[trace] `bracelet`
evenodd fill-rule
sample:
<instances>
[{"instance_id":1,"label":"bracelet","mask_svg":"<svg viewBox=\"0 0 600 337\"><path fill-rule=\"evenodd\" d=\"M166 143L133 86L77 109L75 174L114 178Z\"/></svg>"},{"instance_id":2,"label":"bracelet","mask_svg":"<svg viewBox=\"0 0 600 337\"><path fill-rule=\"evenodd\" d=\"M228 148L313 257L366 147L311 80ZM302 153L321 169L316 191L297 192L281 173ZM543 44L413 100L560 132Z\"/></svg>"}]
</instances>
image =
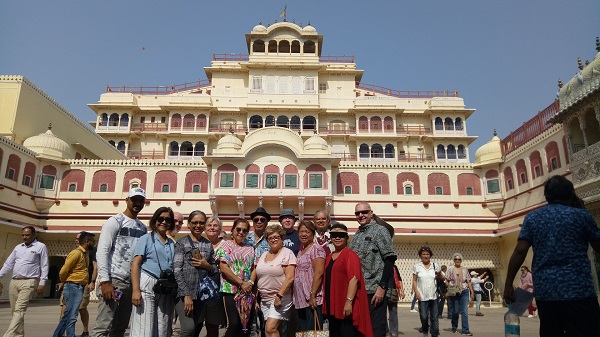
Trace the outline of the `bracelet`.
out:
<instances>
[{"instance_id":1,"label":"bracelet","mask_svg":"<svg viewBox=\"0 0 600 337\"><path fill-rule=\"evenodd\" d=\"M254 286L255 283L251 280L250 280L248 281L247 282Z\"/></svg>"},{"instance_id":2,"label":"bracelet","mask_svg":"<svg viewBox=\"0 0 600 337\"><path fill-rule=\"evenodd\" d=\"M351 298L346 298L346 301L348 301L352 302L354 300Z\"/></svg>"},{"instance_id":3,"label":"bracelet","mask_svg":"<svg viewBox=\"0 0 600 337\"><path fill-rule=\"evenodd\" d=\"M278 293L277 292L276 297L279 298L281 300L283 296Z\"/></svg>"}]
</instances>

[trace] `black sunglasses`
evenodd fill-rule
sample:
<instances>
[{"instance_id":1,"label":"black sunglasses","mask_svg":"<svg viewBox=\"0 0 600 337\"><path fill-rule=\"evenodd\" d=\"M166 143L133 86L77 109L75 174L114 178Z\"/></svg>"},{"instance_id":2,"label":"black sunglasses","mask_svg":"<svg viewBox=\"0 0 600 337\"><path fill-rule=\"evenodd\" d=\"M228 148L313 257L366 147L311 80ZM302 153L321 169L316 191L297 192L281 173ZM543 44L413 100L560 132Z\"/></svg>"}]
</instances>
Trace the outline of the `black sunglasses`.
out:
<instances>
[{"instance_id":1,"label":"black sunglasses","mask_svg":"<svg viewBox=\"0 0 600 337\"><path fill-rule=\"evenodd\" d=\"M249 232L249 229L243 229L238 227L234 229L239 233L242 232L246 234Z\"/></svg>"},{"instance_id":2,"label":"black sunglasses","mask_svg":"<svg viewBox=\"0 0 600 337\"><path fill-rule=\"evenodd\" d=\"M348 236L348 234L347 233L339 232L330 232L330 237L331 239L338 238L347 238Z\"/></svg>"},{"instance_id":3,"label":"black sunglasses","mask_svg":"<svg viewBox=\"0 0 600 337\"><path fill-rule=\"evenodd\" d=\"M371 210L360 210L362 211L358 211L354 212L355 216L359 216L361 214L365 215L371 212Z\"/></svg>"},{"instance_id":4,"label":"black sunglasses","mask_svg":"<svg viewBox=\"0 0 600 337\"><path fill-rule=\"evenodd\" d=\"M156 223L159 223L166 222L170 224L173 223L173 219L169 217L158 217L156 221L158 222Z\"/></svg>"},{"instance_id":5,"label":"black sunglasses","mask_svg":"<svg viewBox=\"0 0 600 337\"><path fill-rule=\"evenodd\" d=\"M260 218L256 217L258 218L254 218L253 221L255 223L262 223L267 221L267 219L263 217Z\"/></svg>"}]
</instances>

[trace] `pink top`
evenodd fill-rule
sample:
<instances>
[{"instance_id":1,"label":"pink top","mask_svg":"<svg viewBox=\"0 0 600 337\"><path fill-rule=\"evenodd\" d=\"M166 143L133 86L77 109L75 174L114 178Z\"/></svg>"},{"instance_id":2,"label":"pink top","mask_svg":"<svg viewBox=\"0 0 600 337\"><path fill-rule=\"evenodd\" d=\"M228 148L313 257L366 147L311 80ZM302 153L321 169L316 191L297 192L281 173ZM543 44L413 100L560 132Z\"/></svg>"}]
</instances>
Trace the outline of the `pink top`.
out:
<instances>
[{"instance_id":1,"label":"pink top","mask_svg":"<svg viewBox=\"0 0 600 337\"><path fill-rule=\"evenodd\" d=\"M282 247L280 253L272 260L266 263L265 261L267 253L262 254L258 261L256 262L257 283L257 287L260 293L262 302L267 302L274 299L276 294L278 293L285 279L285 273L283 267L290 265L296 265L296 258L293 252L289 248Z\"/></svg>"},{"instance_id":2,"label":"pink top","mask_svg":"<svg viewBox=\"0 0 600 337\"><path fill-rule=\"evenodd\" d=\"M533 292L533 284L532 273L528 272L524 275L522 273L519 282L519 287L531 293ZM525 284L530 284L527 286L525 286Z\"/></svg>"},{"instance_id":3,"label":"pink top","mask_svg":"<svg viewBox=\"0 0 600 337\"><path fill-rule=\"evenodd\" d=\"M325 259L326 253L323 247L318 244L313 244L304 255L300 250L297 259L297 265L295 273L293 299L294 305L297 309L304 308L309 306L310 293L312 289L312 285L314 273L312 261L317 258ZM322 293L322 287L320 287L315 296L315 298L317 305L322 305L323 300Z\"/></svg>"}]
</instances>

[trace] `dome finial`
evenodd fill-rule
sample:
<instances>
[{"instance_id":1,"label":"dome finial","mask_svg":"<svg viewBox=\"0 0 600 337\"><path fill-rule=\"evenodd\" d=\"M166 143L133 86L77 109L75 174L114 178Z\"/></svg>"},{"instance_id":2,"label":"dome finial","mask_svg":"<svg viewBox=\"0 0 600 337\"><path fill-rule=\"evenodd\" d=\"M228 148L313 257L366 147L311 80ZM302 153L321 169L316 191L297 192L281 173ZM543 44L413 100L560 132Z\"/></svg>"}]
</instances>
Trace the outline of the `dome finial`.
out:
<instances>
[{"instance_id":1,"label":"dome finial","mask_svg":"<svg viewBox=\"0 0 600 337\"><path fill-rule=\"evenodd\" d=\"M308 24L309 27L311 24L309 19Z\"/></svg>"},{"instance_id":2,"label":"dome finial","mask_svg":"<svg viewBox=\"0 0 600 337\"><path fill-rule=\"evenodd\" d=\"M600 38L598 37L596 37L596 49L599 53L600 51Z\"/></svg>"},{"instance_id":3,"label":"dome finial","mask_svg":"<svg viewBox=\"0 0 600 337\"><path fill-rule=\"evenodd\" d=\"M558 87L561 88L563 87L562 79L561 81L559 78L558 83Z\"/></svg>"},{"instance_id":4,"label":"dome finial","mask_svg":"<svg viewBox=\"0 0 600 337\"><path fill-rule=\"evenodd\" d=\"M52 123L49 123L48 130L51 130L52 128Z\"/></svg>"},{"instance_id":5,"label":"dome finial","mask_svg":"<svg viewBox=\"0 0 600 337\"><path fill-rule=\"evenodd\" d=\"M497 131L495 128L493 134L495 136L497 136Z\"/></svg>"},{"instance_id":6,"label":"dome finial","mask_svg":"<svg viewBox=\"0 0 600 337\"><path fill-rule=\"evenodd\" d=\"M581 70L583 70L583 65L580 57L578 57L578 68Z\"/></svg>"},{"instance_id":7,"label":"dome finial","mask_svg":"<svg viewBox=\"0 0 600 337\"><path fill-rule=\"evenodd\" d=\"M259 23L259 25L262 25L262 20L260 20Z\"/></svg>"}]
</instances>

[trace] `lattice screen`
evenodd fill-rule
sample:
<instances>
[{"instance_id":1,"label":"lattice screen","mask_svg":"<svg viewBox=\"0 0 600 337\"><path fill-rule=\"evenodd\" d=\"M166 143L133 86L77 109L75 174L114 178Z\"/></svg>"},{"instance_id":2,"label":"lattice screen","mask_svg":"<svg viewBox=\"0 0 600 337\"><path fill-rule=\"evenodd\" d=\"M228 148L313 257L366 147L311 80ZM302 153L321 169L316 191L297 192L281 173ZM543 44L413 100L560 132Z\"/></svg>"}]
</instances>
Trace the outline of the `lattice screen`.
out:
<instances>
[{"instance_id":1,"label":"lattice screen","mask_svg":"<svg viewBox=\"0 0 600 337\"><path fill-rule=\"evenodd\" d=\"M73 241L52 241L44 240L43 242L47 247L49 252L49 256L57 256L66 257L70 251L74 249L76 247Z\"/></svg>"},{"instance_id":2,"label":"lattice screen","mask_svg":"<svg viewBox=\"0 0 600 337\"><path fill-rule=\"evenodd\" d=\"M500 267L500 253L498 244L464 244L428 244L433 253L432 261L440 265L452 266L452 255L457 252L462 254L464 258L462 266L470 269L477 268L489 268L493 270ZM418 249L424 245L420 244L407 244L401 243L394 246L398 258L396 264L403 280L406 297L404 301L411 301L410 292L412 281L412 272L414 264L420 261L418 255Z\"/></svg>"}]
</instances>

